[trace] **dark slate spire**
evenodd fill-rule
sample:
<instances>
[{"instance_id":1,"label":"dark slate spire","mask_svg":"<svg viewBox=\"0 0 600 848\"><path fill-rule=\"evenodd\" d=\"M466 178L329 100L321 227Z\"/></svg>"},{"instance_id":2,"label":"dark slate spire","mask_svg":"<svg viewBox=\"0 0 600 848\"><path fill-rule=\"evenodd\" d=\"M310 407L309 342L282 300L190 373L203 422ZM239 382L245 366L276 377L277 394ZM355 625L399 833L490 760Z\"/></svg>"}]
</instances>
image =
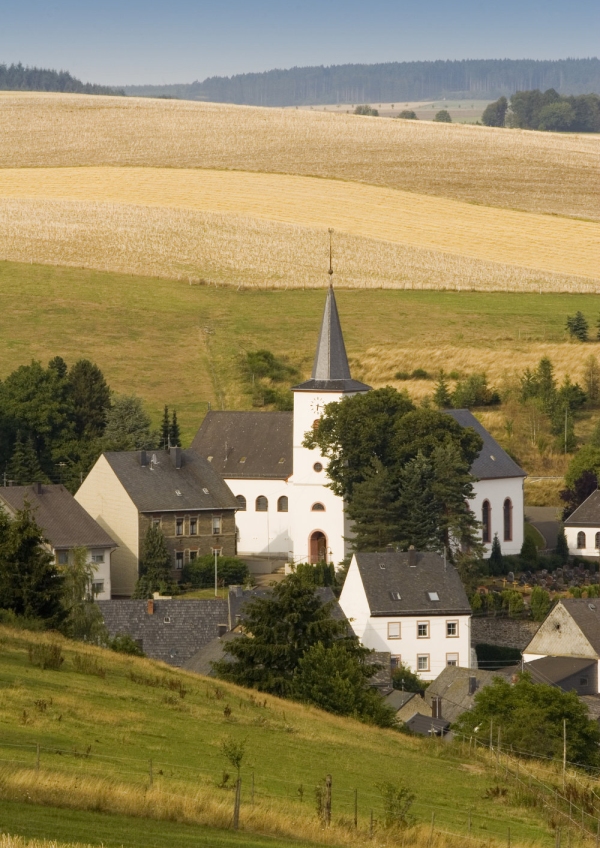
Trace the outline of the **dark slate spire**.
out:
<instances>
[{"instance_id":1,"label":"dark slate spire","mask_svg":"<svg viewBox=\"0 0 600 848\"><path fill-rule=\"evenodd\" d=\"M333 288L331 285L328 291L312 372L311 379L293 388L294 391L317 391L354 392L367 391L370 387L351 378L350 371Z\"/></svg>"}]
</instances>

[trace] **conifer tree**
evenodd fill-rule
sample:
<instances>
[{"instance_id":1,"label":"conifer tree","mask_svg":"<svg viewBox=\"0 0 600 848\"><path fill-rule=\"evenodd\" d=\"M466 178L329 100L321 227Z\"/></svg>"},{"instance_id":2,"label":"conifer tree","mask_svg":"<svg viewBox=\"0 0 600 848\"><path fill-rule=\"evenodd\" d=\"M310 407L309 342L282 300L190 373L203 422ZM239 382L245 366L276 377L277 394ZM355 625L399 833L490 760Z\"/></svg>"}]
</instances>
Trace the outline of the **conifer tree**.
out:
<instances>
[{"instance_id":1,"label":"conifer tree","mask_svg":"<svg viewBox=\"0 0 600 848\"><path fill-rule=\"evenodd\" d=\"M437 381L433 397L434 403L438 409L447 409L452 408L452 401L446 377L443 370L441 370L439 376L438 381Z\"/></svg>"},{"instance_id":2,"label":"conifer tree","mask_svg":"<svg viewBox=\"0 0 600 848\"><path fill-rule=\"evenodd\" d=\"M173 410L170 428L169 432L170 442L172 447L180 446L180 429L178 424L176 410Z\"/></svg>"},{"instance_id":3,"label":"conifer tree","mask_svg":"<svg viewBox=\"0 0 600 848\"><path fill-rule=\"evenodd\" d=\"M568 544L563 526L561 524L557 537L557 542L555 550L556 555L561 558L561 564L564 565L568 562L569 552Z\"/></svg>"},{"instance_id":4,"label":"conifer tree","mask_svg":"<svg viewBox=\"0 0 600 848\"><path fill-rule=\"evenodd\" d=\"M154 592L167 593L172 586L171 571L171 557L167 549L164 537L160 527L150 526L147 531L144 539L140 561L140 575L135 588L134 597L141 598L151 598Z\"/></svg>"},{"instance_id":5,"label":"conifer tree","mask_svg":"<svg viewBox=\"0 0 600 848\"><path fill-rule=\"evenodd\" d=\"M46 482L47 478L41 468L33 442L33 439L30 434L24 442L20 431L18 431L12 455L7 468L7 477L17 485L26 485L35 482Z\"/></svg>"},{"instance_id":6,"label":"conifer tree","mask_svg":"<svg viewBox=\"0 0 600 848\"><path fill-rule=\"evenodd\" d=\"M588 341L589 326L587 321L581 311L577 311L575 316L568 316L566 323L566 327L572 337L577 339L582 342Z\"/></svg>"},{"instance_id":7,"label":"conifer tree","mask_svg":"<svg viewBox=\"0 0 600 848\"><path fill-rule=\"evenodd\" d=\"M77 547L72 550L72 561L62 569L64 585L63 590L63 601L66 615L66 619L63 625L63 632L71 638L96 644L105 644L109 638L99 607L94 601L93 586L93 578L98 567L88 561L88 549L84 547Z\"/></svg>"},{"instance_id":8,"label":"conifer tree","mask_svg":"<svg viewBox=\"0 0 600 848\"><path fill-rule=\"evenodd\" d=\"M414 459L408 462L400 472L399 523L399 533L401 545L405 549L412 545L419 551L438 550L442 547L439 541L437 521L438 517L432 486L434 474L432 463L420 453Z\"/></svg>"},{"instance_id":9,"label":"conifer tree","mask_svg":"<svg viewBox=\"0 0 600 848\"><path fill-rule=\"evenodd\" d=\"M504 573L504 563L502 555L500 541L496 532L493 539L491 553L488 562L489 573L493 576L498 576Z\"/></svg>"},{"instance_id":10,"label":"conifer tree","mask_svg":"<svg viewBox=\"0 0 600 848\"><path fill-rule=\"evenodd\" d=\"M390 472L379 459L373 459L371 468L366 472L365 480L355 486L353 497L347 506L348 517L353 521L353 529L355 534L354 543L355 549L359 551L381 551L390 543L400 541L398 533L398 520L397 487L394 483Z\"/></svg>"},{"instance_id":11,"label":"conifer tree","mask_svg":"<svg viewBox=\"0 0 600 848\"><path fill-rule=\"evenodd\" d=\"M164 408L163 415L161 425L160 445L163 450L167 450L169 446L170 431L170 427L169 410L166 404Z\"/></svg>"}]
</instances>

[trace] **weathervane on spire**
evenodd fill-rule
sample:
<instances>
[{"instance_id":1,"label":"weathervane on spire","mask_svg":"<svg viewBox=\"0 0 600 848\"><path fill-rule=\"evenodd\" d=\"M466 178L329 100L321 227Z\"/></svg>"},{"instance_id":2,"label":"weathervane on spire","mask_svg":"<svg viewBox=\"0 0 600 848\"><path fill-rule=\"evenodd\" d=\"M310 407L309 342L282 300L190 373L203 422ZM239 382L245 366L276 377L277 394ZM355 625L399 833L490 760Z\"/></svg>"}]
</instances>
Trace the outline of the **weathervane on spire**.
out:
<instances>
[{"instance_id":1,"label":"weathervane on spire","mask_svg":"<svg viewBox=\"0 0 600 848\"><path fill-rule=\"evenodd\" d=\"M329 266L328 273L330 277L330 286L332 283L333 268L332 265L332 240L333 228L328 228L329 238Z\"/></svg>"}]
</instances>

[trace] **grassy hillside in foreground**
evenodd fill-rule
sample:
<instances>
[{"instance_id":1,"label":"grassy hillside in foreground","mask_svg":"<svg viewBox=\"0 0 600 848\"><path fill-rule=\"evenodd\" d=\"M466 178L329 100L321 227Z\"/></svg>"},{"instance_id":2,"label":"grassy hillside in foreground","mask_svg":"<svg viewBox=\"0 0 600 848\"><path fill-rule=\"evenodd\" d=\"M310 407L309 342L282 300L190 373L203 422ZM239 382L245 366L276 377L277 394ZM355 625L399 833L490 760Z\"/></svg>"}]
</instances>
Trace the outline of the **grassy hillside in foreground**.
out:
<instances>
[{"instance_id":1,"label":"grassy hillside in foreground","mask_svg":"<svg viewBox=\"0 0 600 848\"><path fill-rule=\"evenodd\" d=\"M285 356L306 375L310 374L324 302L325 290L248 291L83 270L0 262L0 379L35 357L45 362L59 354L70 363L85 355L100 365L114 391L142 396L158 425L163 403L178 409L185 445L190 442L211 401L213 408L248 409L251 401L245 389L240 366L246 351L266 348L279 356ZM564 328L566 316L581 309L593 327L599 308L596 295L557 295L371 290L337 290L337 299L346 343L355 376L376 387L388 384L407 389L416 399L433 392L432 380L396 381L396 372L423 368L435 376L440 368L465 374L486 370L490 383L497 386L547 355L553 360L559 380L568 372L574 380L581 379L586 356L600 353L597 342L584 345L568 342ZM495 410L487 423L502 435L504 415Z\"/></svg>"},{"instance_id":2,"label":"grassy hillside in foreground","mask_svg":"<svg viewBox=\"0 0 600 848\"><path fill-rule=\"evenodd\" d=\"M150 844L163 845L156 822L178 822L181 835L192 824L228 829L231 820L232 791L217 786L230 768L219 747L225 737L248 741L241 774L243 782L241 826L245 832L275 836L284 845L295 839L335 845L357 844L357 836L352 827L355 788L358 792L359 843L366 837L371 809L377 822L383 815L378 783L405 781L416 794L414 814L425 827L434 812L437 828L456 833L464 832L471 812L473 835L486 840L504 839L510 826L514 847L526 843L549 847L554 841L536 809L518 806L510 788L495 801L485 792L504 780L482 761L469 761L466 749L368 727L295 704L170 669L157 663L117 655L47 636L0 629L0 665L0 813L3 823L13 820L15 832L33 836L46 832L59 839L97 842L90 817L90 832L84 831L86 812L152 819L158 836ZM323 832L315 816L314 788L329 772L333 779L333 828ZM28 662L28 648L58 641L66 658L59 671L42 670ZM108 844L118 838L119 826L133 830L136 823L101 817ZM42 805L70 811L59 815L51 832L43 822ZM14 803L25 799L34 806L27 826ZM239 844L268 848L264 843L250 839L213 842L227 847ZM385 832L377 828L377 844L388 844ZM40 771L36 771L36 744L40 744ZM149 785L149 760L152 759L153 783ZM186 844L183 836L173 845ZM250 797L254 779L254 805Z\"/></svg>"}]
</instances>

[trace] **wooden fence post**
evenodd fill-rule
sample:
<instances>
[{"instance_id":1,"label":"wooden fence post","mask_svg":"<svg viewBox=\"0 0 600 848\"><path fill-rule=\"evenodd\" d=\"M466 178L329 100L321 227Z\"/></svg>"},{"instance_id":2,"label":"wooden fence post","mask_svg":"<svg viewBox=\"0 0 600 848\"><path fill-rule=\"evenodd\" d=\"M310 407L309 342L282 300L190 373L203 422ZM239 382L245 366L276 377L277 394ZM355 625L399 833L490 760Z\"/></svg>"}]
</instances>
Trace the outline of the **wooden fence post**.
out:
<instances>
[{"instance_id":1,"label":"wooden fence post","mask_svg":"<svg viewBox=\"0 0 600 848\"><path fill-rule=\"evenodd\" d=\"M358 791L355 787L354 794L354 825L355 829L357 829L358 823Z\"/></svg>"},{"instance_id":2,"label":"wooden fence post","mask_svg":"<svg viewBox=\"0 0 600 848\"><path fill-rule=\"evenodd\" d=\"M472 814L470 810L469 809L468 824L468 832L469 836L471 835L472 823Z\"/></svg>"},{"instance_id":3,"label":"wooden fence post","mask_svg":"<svg viewBox=\"0 0 600 848\"><path fill-rule=\"evenodd\" d=\"M330 774L326 776L325 787L325 793L324 816L325 825L328 827L331 821L332 803L332 778Z\"/></svg>"},{"instance_id":4,"label":"wooden fence post","mask_svg":"<svg viewBox=\"0 0 600 848\"><path fill-rule=\"evenodd\" d=\"M39 772L40 768L40 745L39 743L40 742L36 743L36 771Z\"/></svg>"},{"instance_id":5,"label":"wooden fence post","mask_svg":"<svg viewBox=\"0 0 600 848\"><path fill-rule=\"evenodd\" d=\"M241 777L238 777L236 784L234 807L233 824L233 829L237 830L239 827L239 815L240 811L241 791Z\"/></svg>"},{"instance_id":6,"label":"wooden fence post","mask_svg":"<svg viewBox=\"0 0 600 848\"><path fill-rule=\"evenodd\" d=\"M510 827L508 828L507 839L507 848L510 848L511 844L511 836Z\"/></svg>"}]
</instances>

